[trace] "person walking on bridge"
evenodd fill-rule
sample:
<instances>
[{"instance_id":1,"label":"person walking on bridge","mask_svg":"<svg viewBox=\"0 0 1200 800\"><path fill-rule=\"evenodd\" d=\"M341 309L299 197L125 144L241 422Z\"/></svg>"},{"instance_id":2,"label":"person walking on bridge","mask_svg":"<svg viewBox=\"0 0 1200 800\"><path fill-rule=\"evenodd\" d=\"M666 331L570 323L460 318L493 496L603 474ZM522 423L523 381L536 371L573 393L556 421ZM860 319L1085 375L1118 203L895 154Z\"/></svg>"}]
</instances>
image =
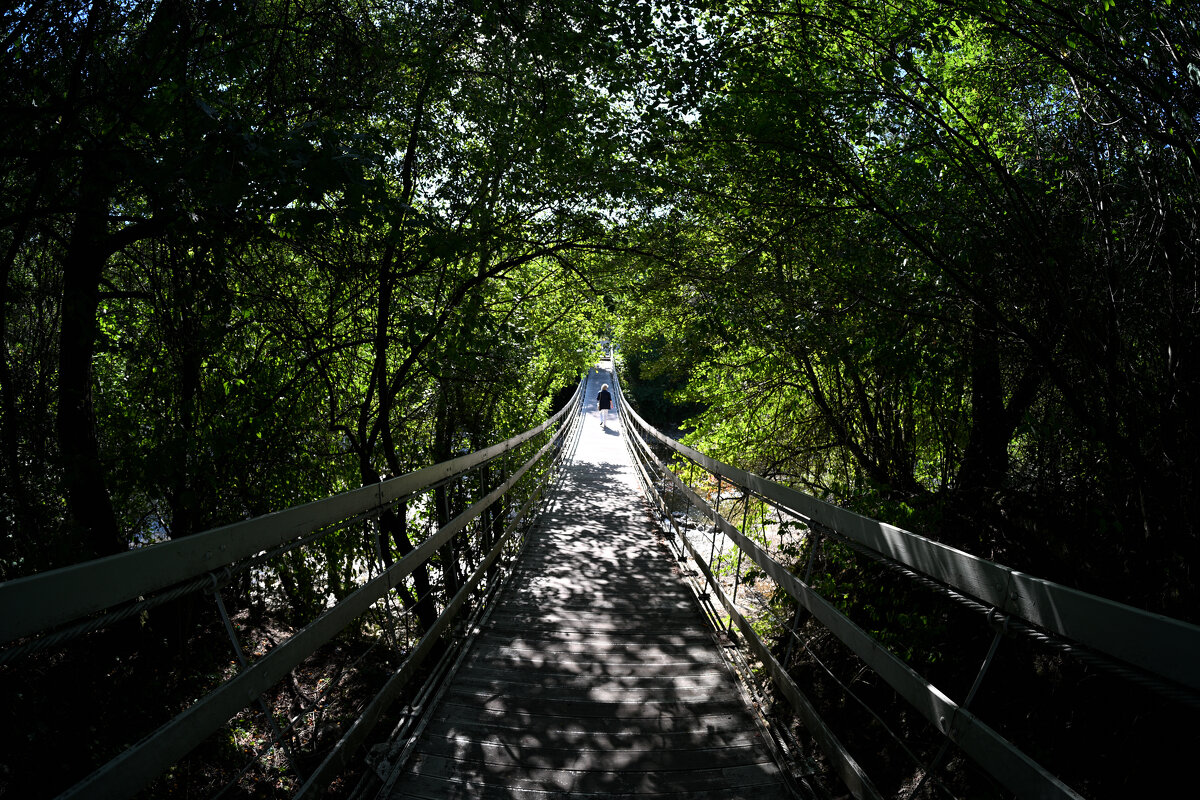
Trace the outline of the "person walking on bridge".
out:
<instances>
[{"instance_id":1,"label":"person walking on bridge","mask_svg":"<svg viewBox=\"0 0 1200 800\"><path fill-rule=\"evenodd\" d=\"M607 416L612 407L612 397L608 389L608 384L603 384L597 398L598 408L600 415L600 423L602 427L606 427Z\"/></svg>"}]
</instances>

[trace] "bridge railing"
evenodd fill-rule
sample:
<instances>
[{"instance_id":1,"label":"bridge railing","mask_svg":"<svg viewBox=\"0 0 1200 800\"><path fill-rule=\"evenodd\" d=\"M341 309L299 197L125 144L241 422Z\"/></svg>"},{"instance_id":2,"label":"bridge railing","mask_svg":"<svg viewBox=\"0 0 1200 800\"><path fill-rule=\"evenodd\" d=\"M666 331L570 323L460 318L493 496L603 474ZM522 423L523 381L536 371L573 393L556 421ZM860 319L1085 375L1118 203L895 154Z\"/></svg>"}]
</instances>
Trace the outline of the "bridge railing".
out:
<instances>
[{"instance_id":1,"label":"bridge railing","mask_svg":"<svg viewBox=\"0 0 1200 800\"><path fill-rule=\"evenodd\" d=\"M318 650L374 610L391 625L409 627L414 607L423 601L442 605L434 623L419 632L420 642L402 642L393 629L382 633L402 661L315 767L301 769L293 762L298 797L317 796L365 741L373 726L404 691L432 652L446 645L447 634L465 608L478 607L499 583L498 564L514 555L544 489L555 472L566 440L577 434L582 382L569 403L545 423L484 450L315 502L124 553L0 584L0 664L16 670L31 653L55 648L189 594L212 594L240 665L229 678L60 795L65 797L127 797L138 793L242 711L254 705ZM226 610L221 592L235 571L260 568L272 558L319 541L334 532L359 529L384 550L358 587L260 658L248 660ZM394 559L390 543L371 528L380 515L403 503L432 502L434 492L471 483L459 492L463 510L401 556ZM468 578L443 578L441 598L412 593L414 572L427 569L436 553L443 573L469 573ZM263 705L278 746L289 749L272 711ZM404 607L394 614L394 596L404 597Z\"/></svg>"},{"instance_id":2,"label":"bridge railing","mask_svg":"<svg viewBox=\"0 0 1200 800\"><path fill-rule=\"evenodd\" d=\"M676 547L702 572L705 590L717 599L780 694L790 704L855 798L881 797L870 777L841 742L736 602L743 561L751 563L796 605L806 610L938 730L945 743L934 763L924 765L927 777L951 742L1002 786L1019 797L1076 798L1080 795L969 710L992 661L1002 635L1019 632L1163 694L1171 701L1200 708L1200 627L1027 575L891 525L862 516L780 484L723 463L666 436L643 420L627 402L619 403L628 442L643 483ZM989 652L965 700L957 703L767 552L763 546L720 514L722 493L726 501L737 499L744 516L753 501L808 530L809 535L826 536L982 614L996 631ZM679 476L690 464L717 481L716 499L712 503ZM709 519L709 553L695 544L698 532L678 500ZM731 587L722 583L717 571L736 557ZM684 469L671 469L655 451L671 456ZM797 633L793 622L787 647L789 654Z\"/></svg>"}]
</instances>

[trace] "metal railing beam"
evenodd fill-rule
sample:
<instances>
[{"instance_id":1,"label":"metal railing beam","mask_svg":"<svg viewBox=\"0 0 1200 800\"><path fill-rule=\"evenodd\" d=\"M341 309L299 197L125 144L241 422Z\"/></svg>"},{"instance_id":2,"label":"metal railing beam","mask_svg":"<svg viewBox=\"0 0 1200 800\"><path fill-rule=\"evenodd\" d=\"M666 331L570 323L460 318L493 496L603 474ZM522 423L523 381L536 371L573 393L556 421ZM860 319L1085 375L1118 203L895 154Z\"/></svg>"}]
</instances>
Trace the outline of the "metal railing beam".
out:
<instances>
[{"instance_id":1,"label":"metal railing beam","mask_svg":"<svg viewBox=\"0 0 1200 800\"><path fill-rule=\"evenodd\" d=\"M630 416L646 433L695 463L779 505L790 512L819 523L872 550L1017 618L1195 690L1200 690L1200 671L1193 666L1200 662L1200 627L1026 574L896 527L855 513L719 461L674 440L649 425L634 410L621 403Z\"/></svg>"},{"instance_id":2,"label":"metal railing beam","mask_svg":"<svg viewBox=\"0 0 1200 800\"><path fill-rule=\"evenodd\" d=\"M578 402L581 386L569 404L539 426L485 449L403 475L317 501L177 539L86 562L17 579L0 584L0 642L9 642L129 601L227 565L351 517L381 509L397 499L419 492L434 484L469 471L530 440L561 420Z\"/></svg>"},{"instance_id":3,"label":"metal railing beam","mask_svg":"<svg viewBox=\"0 0 1200 800\"><path fill-rule=\"evenodd\" d=\"M1081 796L1014 745L932 684L788 570L662 463L642 436L642 430L706 470L774 501L790 512L800 510L792 495L807 496L709 458L661 434L622 401L635 460L650 463L714 524L714 535L723 534L747 556L789 596L809 612L947 738L1000 783L1020 797L1040 797L1078 800ZM854 796L862 798L878 796L870 780L837 739L802 692L716 580L711 566L686 539L684 544L751 648L770 674L777 688L795 709ZM653 484L647 469L646 486L653 491ZM828 524L812 515L800 513L807 518ZM921 538L896 529L906 536Z\"/></svg>"},{"instance_id":4,"label":"metal railing beam","mask_svg":"<svg viewBox=\"0 0 1200 800\"><path fill-rule=\"evenodd\" d=\"M557 447L571 427L564 425L531 457L503 483L439 529L394 564L316 618L310 624L137 743L63 793L60 798L91 797L127 797L143 789L167 767L179 760L246 706L256 701L303 661L335 637L469 525ZM574 400L551 419L532 430L486 450L447 463L474 466L510 450L518 439L521 443L542 432L578 406L579 391ZM404 496L412 482L393 483L391 487L400 489L393 498ZM443 630L452 616L443 612L435 628ZM437 474L424 470L406 476ZM491 454L486 458L475 458L484 453ZM367 487L378 495L377 487Z\"/></svg>"}]
</instances>

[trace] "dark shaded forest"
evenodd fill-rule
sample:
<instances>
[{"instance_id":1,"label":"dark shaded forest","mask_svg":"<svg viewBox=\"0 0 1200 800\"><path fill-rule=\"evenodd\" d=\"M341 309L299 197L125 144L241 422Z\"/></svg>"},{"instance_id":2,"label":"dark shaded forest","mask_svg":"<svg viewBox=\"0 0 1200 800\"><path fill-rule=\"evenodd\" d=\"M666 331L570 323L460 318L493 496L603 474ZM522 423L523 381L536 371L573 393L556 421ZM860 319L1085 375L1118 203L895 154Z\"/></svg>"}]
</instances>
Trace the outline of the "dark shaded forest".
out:
<instances>
[{"instance_id":1,"label":"dark shaded forest","mask_svg":"<svg viewBox=\"0 0 1200 800\"><path fill-rule=\"evenodd\" d=\"M580 291L590 255L606 243L604 176L617 170L618 151L604 136L605 98L585 84L618 69L624 46L615 41L587 64L550 53L550 42L589 41L613 18L552 18L543 8L480 12L438 4L403 7L369 3L49 3L32 3L5 15L3 275L3 578L121 551L154 538L177 537L436 462L467 446L502 439L545 417L549 397L590 363L602 311Z\"/></svg>"},{"instance_id":2,"label":"dark shaded forest","mask_svg":"<svg viewBox=\"0 0 1200 800\"><path fill-rule=\"evenodd\" d=\"M1174 616L1197 619L1198 388L1197 177L1200 58L1195 7L1179 3L946 2L804 3L785 8L732 4L718 16L722 54L717 81L702 98L694 122L659 149L658 169L673 205L660 222L662 265L646 274L644 288L623 319L625 347L658 354L658 372L690 375L676 399L704 403L689 440L707 453L1022 570Z\"/></svg>"},{"instance_id":3,"label":"dark shaded forest","mask_svg":"<svg viewBox=\"0 0 1200 800\"><path fill-rule=\"evenodd\" d=\"M0 106L0 581L19 578L297 505L483 448L544 420L612 336L653 400L654 414L685 426L688 443L716 458L1023 571L1184 620L1199 621L1200 465L1200 11L1179 0L798 0L794 3L714 2L203 0L35 0L1 12ZM358 539L348 535L323 545L322 562L281 559L263 574L257 600L230 604L259 634L306 619L353 586ZM148 674L167 674L192 635L187 611L117 632ZM442 509L430 505L385 523L403 550ZM195 692L189 677L172 673L163 696Z\"/></svg>"}]
</instances>

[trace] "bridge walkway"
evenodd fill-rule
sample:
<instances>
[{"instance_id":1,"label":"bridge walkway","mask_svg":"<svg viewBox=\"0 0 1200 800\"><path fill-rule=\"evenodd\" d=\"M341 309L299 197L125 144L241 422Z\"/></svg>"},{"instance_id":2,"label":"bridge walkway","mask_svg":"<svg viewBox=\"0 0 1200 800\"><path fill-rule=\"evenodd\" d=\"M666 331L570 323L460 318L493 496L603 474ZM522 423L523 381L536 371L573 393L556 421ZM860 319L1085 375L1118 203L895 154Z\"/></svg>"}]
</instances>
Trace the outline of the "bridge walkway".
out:
<instances>
[{"instance_id":1,"label":"bridge walkway","mask_svg":"<svg viewBox=\"0 0 1200 800\"><path fill-rule=\"evenodd\" d=\"M472 644L404 763L400 764L379 798L505 797L533 799L555 797L753 798L765 800L792 796L695 600L647 514L617 420L601 428L594 399L602 382L613 384L609 370L594 368L586 388L583 430L548 509L532 533L513 579Z\"/></svg>"}]
</instances>

